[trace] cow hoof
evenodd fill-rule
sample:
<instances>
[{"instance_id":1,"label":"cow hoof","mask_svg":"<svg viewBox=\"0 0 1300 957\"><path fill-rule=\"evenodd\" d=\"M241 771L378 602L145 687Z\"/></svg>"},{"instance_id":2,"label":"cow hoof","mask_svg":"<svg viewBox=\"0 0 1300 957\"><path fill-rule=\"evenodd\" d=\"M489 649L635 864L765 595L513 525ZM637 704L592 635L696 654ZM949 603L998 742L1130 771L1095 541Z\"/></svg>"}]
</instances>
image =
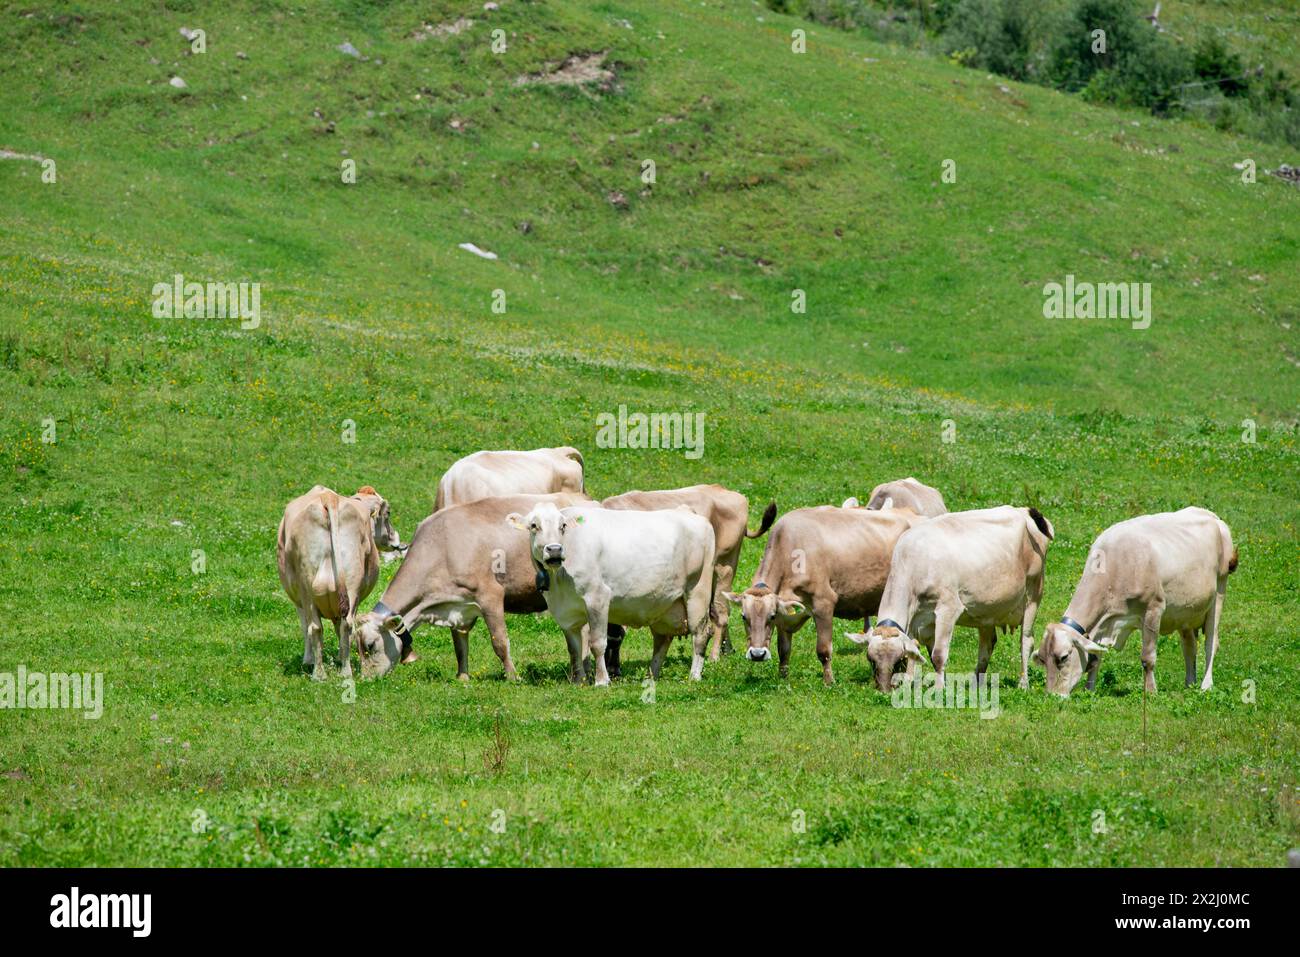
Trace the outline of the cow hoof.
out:
<instances>
[{"instance_id":1,"label":"cow hoof","mask_svg":"<svg viewBox=\"0 0 1300 957\"><path fill-rule=\"evenodd\" d=\"M518 682L520 679L517 673L513 671L505 672L505 679L510 682Z\"/></svg>"},{"instance_id":2,"label":"cow hoof","mask_svg":"<svg viewBox=\"0 0 1300 957\"><path fill-rule=\"evenodd\" d=\"M313 681L325 681L329 678L323 666L318 665L312 670L311 677Z\"/></svg>"},{"instance_id":3,"label":"cow hoof","mask_svg":"<svg viewBox=\"0 0 1300 957\"><path fill-rule=\"evenodd\" d=\"M464 683L470 683L470 675L467 673L458 673L457 676L457 681Z\"/></svg>"},{"instance_id":4,"label":"cow hoof","mask_svg":"<svg viewBox=\"0 0 1300 957\"><path fill-rule=\"evenodd\" d=\"M607 687L610 685L610 681L607 677L605 680L595 680L593 684L594 687Z\"/></svg>"},{"instance_id":5,"label":"cow hoof","mask_svg":"<svg viewBox=\"0 0 1300 957\"><path fill-rule=\"evenodd\" d=\"M1027 690L1029 687L1029 682L1027 678L1022 678L1018 683L1018 688L1022 690Z\"/></svg>"},{"instance_id":6,"label":"cow hoof","mask_svg":"<svg viewBox=\"0 0 1300 957\"><path fill-rule=\"evenodd\" d=\"M401 660L401 664L408 664L413 663L419 660L419 656L412 650L406 653Z\"/></svg>"}]
</instances>

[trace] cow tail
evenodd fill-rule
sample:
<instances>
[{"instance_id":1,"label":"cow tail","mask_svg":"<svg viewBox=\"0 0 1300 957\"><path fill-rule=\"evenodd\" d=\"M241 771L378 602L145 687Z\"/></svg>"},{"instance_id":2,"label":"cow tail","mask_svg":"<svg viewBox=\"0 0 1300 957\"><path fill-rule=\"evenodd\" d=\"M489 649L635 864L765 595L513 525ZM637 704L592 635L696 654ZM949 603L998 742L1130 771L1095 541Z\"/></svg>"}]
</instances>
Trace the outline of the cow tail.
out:
<instances>
[{"instance_id":1,"label":"cow tail","mask_svg":"<svg viewBox=\"0 0 1300 957\"><path fill-rule=\"evenodd\" d=\"M1239 562L1238 548L1234 547L1228 563L1228 573L1231 574L1237 569Z\"/></svg>"},{"instance_id":2,"label":"cow tail","mask_svg":"<svg viewBox=\"0 0 1300 957\"><path fill-rule=\"evenodd\" d=\"M350 606L345 584L342 579L339 572L337 528L337 516L338 500L336 495L331 502L327 497L321 501L326 514L329 528L331 551L331 561L334 577L335 590L338 597L340 618L346 620L349 616Z\"/></svg>"},{"instance_id":3,"label":"cow tail","mask_svg":"<svg viewBox=\"0 0 1300 957\"><path fill-rule=\"evenodd\" d=\"M1036 507L1030 506L1028 510L1030 518L1033 520L1040 532L1050 540L1054 540L1054 530L1050 523L1040 511Z\"/></svg>"},{"instance_id":4,"label":"cow tail","mask_svg":"<svg viewBox=\"0 0 1300 957\"><path fill-rule=\"evenodd\" d=\"M775 520L777 513L777 507L773 500L766 508L762 516L760 526L757 531L746 529L745 534L747 538L754 539L758 538L766 534Z\"/></svg>"},{"instance_id":5,"label":"cow tail","mask_svg":"<svg viewBox=\"0 0 1300 957\"><path fill-rule=\"evenodd\" d=\"M565 457L575 462L580 466L581 472L579 492L585 493L585 463L582 455L580 451L573 447L566 447L565 452Z\"/></svg>"}]
</instances>

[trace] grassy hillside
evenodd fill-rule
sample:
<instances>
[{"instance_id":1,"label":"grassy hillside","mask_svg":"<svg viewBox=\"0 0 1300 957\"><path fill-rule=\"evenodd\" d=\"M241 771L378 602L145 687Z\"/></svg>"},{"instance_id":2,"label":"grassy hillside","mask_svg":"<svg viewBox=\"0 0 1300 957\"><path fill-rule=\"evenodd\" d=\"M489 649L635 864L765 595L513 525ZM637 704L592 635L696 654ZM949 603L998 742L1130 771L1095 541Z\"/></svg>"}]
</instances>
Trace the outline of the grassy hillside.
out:
<instances>
[{"instance_id":1,"label":"grassy hillside","mask_svg":"<svg viewBox=\"0 0 1300 957\"><path fill-rule=\"evenodd\" d=\"M57 183L44 183L36 160L0 158L0 482L0 608L10 625L0 669L105 672L105 716L0 710L0 863L1277 864L1300 837L1296 611L1300 376L1300 191L1261 172L1296 158L1271 147L1012 84L780 16L748 2L502 3L495 12L460 3L198 5L69 4L0 13L0 149L56 159ZM1162 642L1157 697L1142 700L1136 640L1107 663L1098 691L1061 702L1003 684L1000 716L890 709L850 642L836 641L837 687L822 689L810 625L798 637L789 681L731 655L690 687L678 648L650 705L641 700L649 639L629 638L624 681L606 691L565 685L563 640L549 619L510 619L521 685L505 685L481 626L472 637L473 684L458 686L446 630L418 631L423 660L342 700L342 688L302 678L297 620L275 577L274 534L285 501L314 484L378 486L405 538L430 508L440 471L470 450L578 445L594 494L718 481L785 509L865 494L876 482L912 473L943 489L951 508L1034 502L1057 526L1041 623L1062 613L1093 536L1136 513L1202 503L1231 524L1243 559L1230 584L1214 692L1184 691L1178 642ZM151 288L178 273L199 280L260 282L262 324L153 318ZM618 409L706 413L706 454L595 448L596 416ZM1153 321L1043 319L1043 284L1070 275L1096 282L1151 282ZM581 86L517 82L584 53L602 53L612 80ZM950 670L974 667L975 633L959 631ZM1018 651L1004 639L993 668L1013 677ZM207 52L190 55L180 27L205 29ZM1260 180L1243 185L1234 162L1256 161ZM807 53L790 52L792 27L808 29ZM491 765L497 729L510 740L505 760ZM456 247L466 241L499 254L489 262ZM761 550L751 542L741 568L747 582ZM807 314L790 312L793 289L807 292Z\"/></svg>"}]
</instances>

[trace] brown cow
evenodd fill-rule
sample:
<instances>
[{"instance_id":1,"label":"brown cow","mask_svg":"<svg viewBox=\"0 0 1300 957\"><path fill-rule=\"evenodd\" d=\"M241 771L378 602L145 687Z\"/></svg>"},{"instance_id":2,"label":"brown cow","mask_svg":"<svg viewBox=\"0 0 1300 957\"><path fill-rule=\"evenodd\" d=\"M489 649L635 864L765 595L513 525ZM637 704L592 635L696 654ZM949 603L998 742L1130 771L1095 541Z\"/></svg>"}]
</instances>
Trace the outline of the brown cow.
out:
<instances>
[{"instance_id":1,"label":"brown cow","mask_svg":"<svg viewBox=\"0 0 1300 957\"><path fill-rule=\"evenodd\" d=\"M894 546L901 534L926 519L906 509L870 510L825 506L793 510L783 516L773 527L751 588L740 594L726 592L726 598L742 607L749 644L746 656L753 661L767 661L772 627L777 631L780 675L786 677L793 634L812 616L817 630L817 651L826 685L834 682L831 665L833 618L864 620L876 612L888 578Z\"/></svg>"},{"instance_id":2,"label":"brown cow","mask_svg":"<svg viewBox=\"0 0 1300 957\"><path fill-rule=\"evenodd\" d=\"M288 504L277 532L277 565L283 588L297 607L304 638L304 665L312 668L312 677L318 681L325 678L321 617L332 620L339 640L339 661L343 676L351 675L351 633L355 627L357 606L372 590L378 578L379 548L396 551L403 547L390 519L388 503L370 486L363 486L353 497L344 497L319 484Z\"/></svg>"},{"instance_id":3,"label":"brown cow","mask_svg":"<svg viewBox=\"0 0 1300 957\"><path fill-rule=\"evenodd\" d=\"M710 614L713 630L709 656L711 661L718 661L728 632L729 606L723 594L732 586L744 539L758 539L769 530L777 515L774 501L765 508L758 530L750 530L747 526L749 504L745 495L716 484L703 484L673 490L631 491L604 499L601 507L612 509L653 511L685 506L709 520L715 534L715 554L713 578L713 594ZM620 673L619 652L623 635L611 634L607 655L607 663L616 678Z\"/></svg>"},{"instance_id":4,"label":"brown cow","mask_svg":"<svg viewBox=\"0 0 1300 957\"><path fill-rule=\"evenodd\" d=\"M546 603L537 585L537 571L530 555L528 538L506 524L506 515L527 512L545 501L561 507L591 502L583 493L566 493L493 497L436 511L418 526L404 561L374 608L358 620L357 631L363 677L378 677L390 671L410 647L410 632L422 623L429 622L451 628L457 661L457 678L469 681L468 648L469 632L479 617L484 619L508 679L515 678L504 614L546 612Z\"/></svg>"}]
</instances>

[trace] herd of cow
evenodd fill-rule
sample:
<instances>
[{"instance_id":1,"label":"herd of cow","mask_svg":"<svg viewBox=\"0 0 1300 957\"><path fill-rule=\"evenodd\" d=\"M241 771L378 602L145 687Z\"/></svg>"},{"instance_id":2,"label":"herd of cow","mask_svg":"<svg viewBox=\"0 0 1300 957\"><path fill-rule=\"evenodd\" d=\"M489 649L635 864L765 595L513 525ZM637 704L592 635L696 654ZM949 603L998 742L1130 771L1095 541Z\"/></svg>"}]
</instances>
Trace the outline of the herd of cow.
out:
<instances>
[{"instance_id":1,"label":"herd of cow","mask_svg":"<svg viewBox=\"0 0 1300 957\"><path fill-rule=\"evenodd\" d=\"M1238 564L1228 525L1202 507L1136 517L1109 527L1096 539L1064 617L1045 627L1040 647L1033 648L1033 626L1042 594L1046 554L1055 532L1036 508L1007 506L950 513L938 491L910 478L879 485L868 502L795 509L776 520L776 504L767 505L758 530L749 530L747 497L717 484L619 495L596 502L585 493L582 455L572 446L528 451L481 451L455 462L439 483L434 511L404 546L392 525L387 502L369 485L346 497L320 485L288 504L278 531L277 556L281 582L299 612L304 639L304 664L323 680L322 618L335 624L342 675L350 676L354 638L363 677L378 677L415 658L410 631L425 622L451 629L460 680L469 680L468 638L476 619L483 618L508 678L516 678L504 615L549 611L566 636L572 681L584 682L589 659L599 686L620 675L620 647L627 627L647 627L653 635L652 676L657 678L672 638L687 634L694 644L690 678L700 679L707 651L715 662L725 647L731 604L742 611L751 662L767 661L774 632L781 676L787 673L793 635L812 618L825 682L831 684L832 619L863 620L864 632L847 636L865 647L880 691L916 678L924 644L940 688L956 624L978 629L977 681L983 680L999 629L1020 628L1020 687L1027 687L1031 658L1045 670L1048 691L1067 696L1085 674L1091 690L1102 654L1121 649L1131 632L1141 629L1145 688L1154 692L1157 636L1180 632L1189 686L1196 681L1196 633L1205 635L1204 689L1210 688L1227 577ZM742 592L730 591L744 541L769 534L753 583ZM402 564L372 611L358 616L358 606L379 579L380 550L403 554Z\"/></svg>"}]
</instances>

